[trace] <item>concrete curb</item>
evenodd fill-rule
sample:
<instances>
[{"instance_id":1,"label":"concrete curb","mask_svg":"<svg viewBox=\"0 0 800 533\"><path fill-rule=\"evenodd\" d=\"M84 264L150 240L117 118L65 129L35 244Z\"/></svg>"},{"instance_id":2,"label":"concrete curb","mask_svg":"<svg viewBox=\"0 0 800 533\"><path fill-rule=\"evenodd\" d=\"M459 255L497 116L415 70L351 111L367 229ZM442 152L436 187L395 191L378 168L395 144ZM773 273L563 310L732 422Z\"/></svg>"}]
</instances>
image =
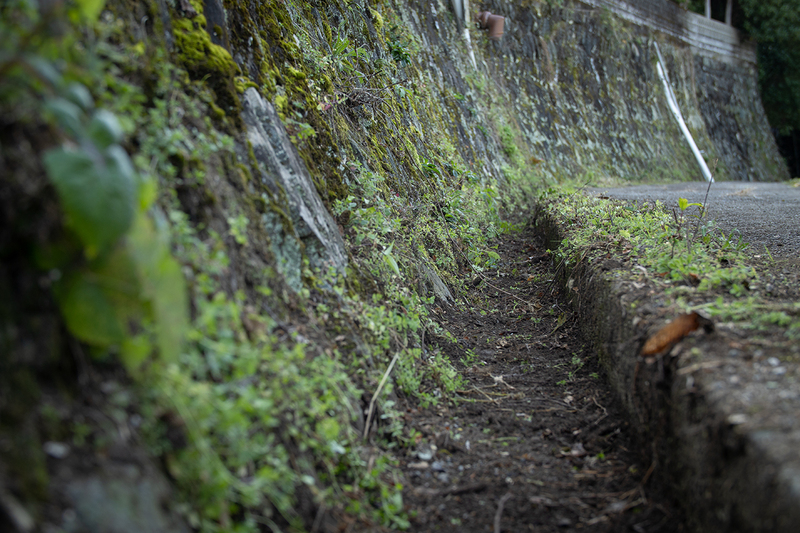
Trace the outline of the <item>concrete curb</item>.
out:
<instances>
[{"instance_id":1,"label":"concrete curb","mask_svg":"<svg viewBox=\"0 0 800 533\"><path fill-rule=\"evenodd\" d=\"M760 531L796 532L800 521L800 427L795 401L783 416L773 416L749 417L747 400L731 399L723 388L716 386L726 374L729 365L757 365L770 355L748 347L736 353L735 359L695 362L721 343L742 341L732 332L719 327L711 334L696 332L682 341L668 354L647 365L638 354L649 330L668 321L663 295L651 290L633 290L632 282L610 276L609 271L620 267L619 261L609 259L599 264L582 262L559 269L560 282L568 288L584 334L596 350L613 389L622 402L638 435L643 455L653 461L655 475L668 478L696 531ZM537 206L534 219L537 229L549 249L556 249L566 234L543 206Z\"/></svg>"}]
</instances>

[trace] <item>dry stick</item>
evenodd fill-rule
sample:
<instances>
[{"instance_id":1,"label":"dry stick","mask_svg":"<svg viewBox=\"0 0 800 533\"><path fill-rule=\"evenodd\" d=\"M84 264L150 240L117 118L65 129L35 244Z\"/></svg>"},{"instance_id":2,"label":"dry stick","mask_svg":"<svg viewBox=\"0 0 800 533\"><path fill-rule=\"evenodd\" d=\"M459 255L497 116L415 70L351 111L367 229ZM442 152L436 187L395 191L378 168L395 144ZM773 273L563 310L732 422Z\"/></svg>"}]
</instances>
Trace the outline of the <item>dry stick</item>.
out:
<instances>
[{"instance_id":1,"label":"dry stick","mask_svg":"<svg viewBox=\"0 0 800 533\"><path fill-rule=\"evenodd\" d=\"M608 417L609 414L606 408L601 405L596 401L595 397L592 397L592 400L596 406L600 407L603 411L605 413L586 428L587 429L589 429L593 427L603 420Z\"/></svg>"},{"instance_id":2,"label":"dry stick","mask_svg":"<svg viewBox=\"0 0 800 533\"><path fill-rule=\"evenodd\" d=\"M314 522L312 526L311 533L318 533L320 529L321 524L325 514L327 511L327 507L324 502L323 502L318 509Z\"/></svg>"},{"instance_id":3,"label":"dry stick","mask_svg":"<svg viewBox=\"0 0 800 533\"><path fill-rule=\"evenodd\" d=\"M606 408L599 404L594 396L591 399L596 406L601 408L606 416L608 413Z\"/></svg>"},{"instance_id":4,"label":"dry stick","mask_svg":"<svg viewBox=\"0 0 800 533\"><path fill-rule=\"evenodd\" d=\"M394 356L381 381L370 402L366 424L364 430L363 439L366 440L368 434L375 405L375 403L396 362L399 358L400 352L398 351Z\"/></svg>"},{"instance_id":5,"label":"dry stick","mask_svg":"<svg viewBox=\"0 0 800 533\"><path fill-rule=\"evenodd\" d=\"M473 387L474 390L479 393L486 397L488 401L496 404L500 401L492 398L487 394L478 388L477 387ZM470 391L466 391L464 392L468 392Z\"/></svg>"},{"instance_id":6,"label":"dry stick","mask_svg":"<svg viewBox=\"0 0 800 533\"><path fill-rule=\"evenodd\" d=\"M494 533L501 533L501 518L503 510L505 504L513 495L509 492L504 495L499 501L498 506L494 519Z\"/></svg>"}]
</instances>

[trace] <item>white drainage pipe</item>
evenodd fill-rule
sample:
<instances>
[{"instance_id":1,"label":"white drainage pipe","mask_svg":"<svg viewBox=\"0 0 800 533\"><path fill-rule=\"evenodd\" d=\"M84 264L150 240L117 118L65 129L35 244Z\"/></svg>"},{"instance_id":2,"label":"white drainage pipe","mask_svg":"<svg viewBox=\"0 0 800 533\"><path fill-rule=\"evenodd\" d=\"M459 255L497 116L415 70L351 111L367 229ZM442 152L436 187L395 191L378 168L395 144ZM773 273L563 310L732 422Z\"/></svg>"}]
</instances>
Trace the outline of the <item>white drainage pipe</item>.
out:
<instances>
[{"instance_id":1,"label":"white drainage pipe","mask_svg":"<svg viewBox=\"0 0 800 533\"><path fill-rule=\"evenodd\" d=\"M680 128L686 139L701 169L703 175L707 182L714 182L713 177L689 130L683 118L678 105L677 100L672 90L668 79L668 75L657 42L654 41L655 48L658 56L657 71L660 78L664 86L668 104L678 123Z\"/></svg>"},{"instance_id":2,"label":"white drainage pipe","mask_svg":"<svg viewBox=\"0 0 800 533\"><path fill-rule=\"evenodd\" d=\"M459 28L461 28L463 37L466 42L469 56L476 71L478 69L471 41L469 30L469 25L471 22L469 2L468 0L452 0L452 4L458 21Z\"/></svg>"}]
</instances>

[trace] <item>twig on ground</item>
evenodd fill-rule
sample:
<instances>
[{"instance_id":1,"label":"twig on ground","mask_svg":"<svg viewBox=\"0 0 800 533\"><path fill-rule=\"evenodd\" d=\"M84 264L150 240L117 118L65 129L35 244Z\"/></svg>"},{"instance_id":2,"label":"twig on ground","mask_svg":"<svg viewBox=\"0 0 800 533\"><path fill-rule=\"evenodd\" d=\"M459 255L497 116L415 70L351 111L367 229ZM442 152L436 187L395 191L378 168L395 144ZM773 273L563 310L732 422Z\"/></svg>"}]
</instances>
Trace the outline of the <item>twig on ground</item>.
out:
<instances>
[{"instance_id":1,"label":"twig on ground","mask_svg":"<svg viewBox=\"0 0 800 533\"><path fill-rule=\"evenodd\" d=\"M607 415L608 413L606 408L601 405L597 402L595 397L594 396L591 398L594 404L603 410L604 415Z\"/></svg>"},{"instance_id":2,"label":"twig on ground","mask_svg":"<svg viewBox=\"0 0 800 533\"><path fill-rule=\"evenodd\" d=\"M651 464L641 481L639 486L640 488L642 487L646 484L650 477L653 473L656 467L657 463L658 462L654 460Z\"/></svg>"},{"instance_id":3,"label":"twig on ground","mask_svg":"<svg viewBox=\"0 0 800 533\"><path fill-rule=\"evenodd\" d=\"M604 414L597 419L593 422L586 428L587 430L595 426L601 422L603 420L609 416L609 414L606 408L599 404L593 396L592 400L595 405L602 409Z\"/></svg>"},{"instance_id":4,"label":"twig on ground","mask_svg":"<svg viewBox=\"0 0 800 533\"><path fill-rule=\"evenodd\" d=\"M486 397L488 401L493 402L491 403L499 404L499 400L491 398L490 396L478 388L473 386L473 390L481 394ZM467 393L472 391L463 391Z\"/></svg>"},{"instance_id":5,"label":"twig on ground","mask_svg":"<svg viewBox=\"0 0 800 533\"><path fill-rule=\"evenodd\" d=\"M504 495L499 501L498 506L494 519L494 533L501 533L501 520L503 509L505 504L513 495L509 492Z\"/></svg>"},{"instance_id":6,"label":"twig on ground","mask_svg":"<svg viewBox=\"0 0 800 533\"><path fill-rule=\"evenodd\" d=\"M505 383L504 377L503 375L495 376L491 374L490 375L494 381L494 386L495 386L499 383L501 383L510 389L515 390L517 390L512 386L506 382Z\"/></svg>"},{"instance_id":7,"label":"twig on ground","mask_svg":"<svg viewBox=\"0 0 800 533\"><path fill-rule=\"evenodd\" d=\"M369 432L372 417L376 401L395 364L399 357L401 352L397 352L394 356L382 379L371 400L364 430L363 439L366 439Z\"/></svg>"},{"instance_id":8,"label":"twig on ground","mask_svg":"<svg viewBox=\"0 0 800 533\"><path fill-rule=\"evenodd\" d=\"M318 532L325 514L327 511L327 507L324 502L323 502L318 509L314 522L312 526L311 533L316 533Z\"/></svg>"}]
</instances>

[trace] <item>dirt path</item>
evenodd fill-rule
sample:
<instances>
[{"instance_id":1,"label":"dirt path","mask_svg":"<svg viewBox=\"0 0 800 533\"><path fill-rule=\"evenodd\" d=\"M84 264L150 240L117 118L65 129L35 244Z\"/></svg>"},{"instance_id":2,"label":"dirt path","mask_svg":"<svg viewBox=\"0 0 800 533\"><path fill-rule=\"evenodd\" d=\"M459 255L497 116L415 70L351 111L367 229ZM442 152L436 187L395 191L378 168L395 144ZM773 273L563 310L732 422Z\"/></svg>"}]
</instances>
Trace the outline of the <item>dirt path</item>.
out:
<instances>
[{"instance_id":1,"label":"dirt path","mask_svg":"<svg viewBox=\"0 0 800 533\"><path fill-rule=\"evenodd\" d=\"M547 255L530 230L504 237L497 250L504 262L468 295L472 310L442 310L441 323L460 341L457 346L443 341L439 344L462 371L466 379L458 405L418 410L408 406L408 424L420 431L419 444L400 459L407 478L404 498L411 511L413 531L491 532L600 531L674 532L687 530L678 511L650 477L647 464L642 463L623 414L615 402L592 352L579 334L571 310L553 281Z\"/></svg>"}]
</instances>

